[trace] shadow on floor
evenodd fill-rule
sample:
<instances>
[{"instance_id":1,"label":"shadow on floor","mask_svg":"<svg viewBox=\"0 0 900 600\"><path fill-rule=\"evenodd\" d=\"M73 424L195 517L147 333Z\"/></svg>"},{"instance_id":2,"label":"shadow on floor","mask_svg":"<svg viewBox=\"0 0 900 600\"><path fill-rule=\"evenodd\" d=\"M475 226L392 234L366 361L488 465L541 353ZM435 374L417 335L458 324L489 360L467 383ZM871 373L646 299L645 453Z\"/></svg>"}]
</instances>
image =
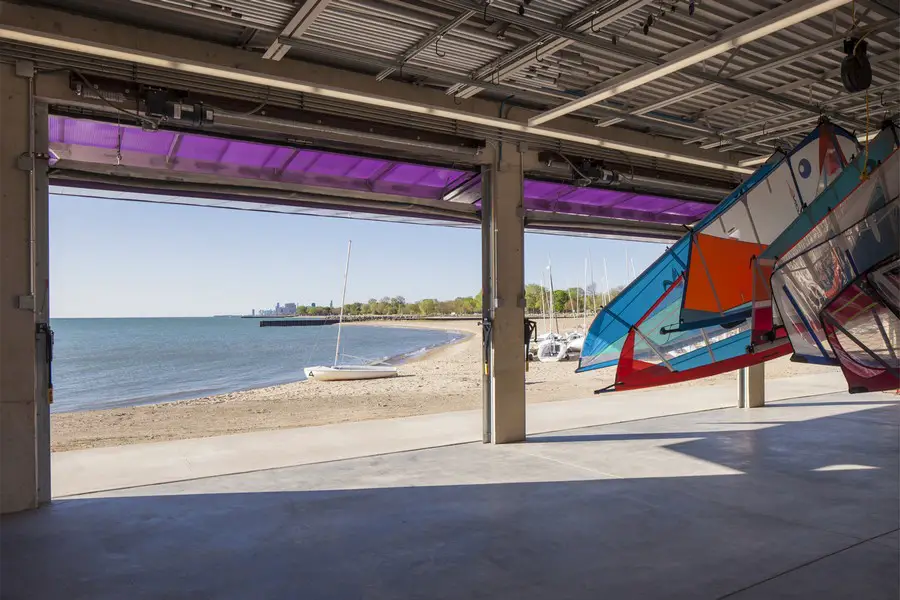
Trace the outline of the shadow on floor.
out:
<instances>
[{"instance_id":1,"label":"shadow on floor","mask_svg":"<svg viewBox=\"0 0 900 600\"><path fill-rule=\"evenodd\" d=\"M111 494L61 500L43 510L2 518L2 599L232 598L237 599L471 599L724 598L838 598L895 599L900 595L897 536L899 451L896 405L752 430L666 433L641 432L636 422L634 434L583 434L539 436L534 443L499 449L472 444L143 488ZM648 442L669 439L661 460L711 462L740 473L709 476L606 477L591 462L605 458L614 441ZM627 456L638 465L647 452L636 449L636 454L622 454L620 474L628 475ZM821 472L815 469L831 465L862 465L873 468ZM545 457L529 453L542 448L559 454Z\"/></svg>"},{"instance_id":2,"label":"shadow on floor","mask_svg":"<svg viewBox=\"0 0 900 600\"><path fill-rule=\"evenodd\" d=\"M807 407L830 406L859 406L860 404L871 405L897 405L900 399L894 400L883 400L875 401L866 399L856 402L852 401L844 402L793 402L788 399L765 404L767 409L789 407Z\"/></svg>"}]
</instances>

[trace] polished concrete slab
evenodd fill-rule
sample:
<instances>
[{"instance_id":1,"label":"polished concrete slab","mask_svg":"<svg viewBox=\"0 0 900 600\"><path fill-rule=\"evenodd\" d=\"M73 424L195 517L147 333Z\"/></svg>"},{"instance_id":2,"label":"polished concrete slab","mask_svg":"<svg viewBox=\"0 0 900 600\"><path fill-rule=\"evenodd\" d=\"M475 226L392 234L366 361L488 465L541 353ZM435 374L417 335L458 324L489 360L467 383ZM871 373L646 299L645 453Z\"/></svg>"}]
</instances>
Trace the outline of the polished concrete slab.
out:
<instances>
[{"instance_id":1,"label":"polished concrete slab","mask_svg":"<svg viewBox=\"0 0 900 600\"><path fill-rule=\"evenodd\" d=\"M113 489L330 461L477 441L481 440L482 412L472 410L390 419L259 432L53 453L53 497L61 497ZM643 390L590 398L528 405L527 430L529 435L592 425L600 425L737 406L736 384L677 388L662 393L658 390ZM838 370L832 373L768 380L765 389L770 401L846 390L846 382Z\"/></svg>"},{"instance_id":2,"label":"polished concrete slab","mask_svg":"<svg viewBox=\"0 0 900 600\"><path fill-rule=\"evenodd\" d=\"M755 410L723 409L533 435L527 443L500 447L464 444L118 490L59 499L47 509L2 518L2 598L7 599L231 598L376 599L509 598L513 599L680 598L898 598L900 583L900 410L894 396L833 394L788 401Z\"/></svg>"}]
</instances>

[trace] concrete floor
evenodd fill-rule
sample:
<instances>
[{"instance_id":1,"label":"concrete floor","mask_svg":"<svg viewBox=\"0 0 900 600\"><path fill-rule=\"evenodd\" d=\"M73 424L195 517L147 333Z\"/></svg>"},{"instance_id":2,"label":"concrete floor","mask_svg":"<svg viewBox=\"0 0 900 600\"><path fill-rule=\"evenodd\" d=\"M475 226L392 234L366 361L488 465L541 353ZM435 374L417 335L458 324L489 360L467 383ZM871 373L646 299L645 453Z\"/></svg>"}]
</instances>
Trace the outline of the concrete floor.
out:
<instances>
[{"instance_id":1,"label":"concrete floor","mask_svg":"<svg viewBox=\"0 0 900 600\"><path fill-rule=\"evenodd\" d=\"M896 599L900 593L900 412L894 396L833 394L789 401L754 410L721 409L532 436L528 443L502 447L466 444L141 487L60 499L47 509L2 518L2 594L3 599L272 598L333 599L439 598L585 599L612 598L835 598Z\"/></svg>"},{"instance_id":2,"label":"concrete floor","mask_svg":"<svg viewBox=\"0 0 900 600\"><path fill-rule=\"evenodd\" d=\"M482 433L482 415L479 409L387 419L226 435L222 436L58 452L52 454L52 495L58 498L109 490L287 467L480 441ZM529 404L527 417L527 431L529 435L731 407L736 405L736 386L732 384L675 388L662 393L658 390L640 390L607 396ZM839 370L827 373L770 380L766 382L766 398L772 401L844 391L848 385Z\"/></svg>"}]
</instances>

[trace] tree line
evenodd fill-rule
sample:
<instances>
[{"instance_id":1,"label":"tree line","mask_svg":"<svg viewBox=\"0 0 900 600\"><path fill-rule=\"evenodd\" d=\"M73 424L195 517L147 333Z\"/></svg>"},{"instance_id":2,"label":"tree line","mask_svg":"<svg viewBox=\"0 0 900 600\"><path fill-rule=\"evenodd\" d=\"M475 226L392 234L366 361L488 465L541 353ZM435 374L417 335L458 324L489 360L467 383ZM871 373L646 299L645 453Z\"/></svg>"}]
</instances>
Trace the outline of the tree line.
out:
<instances>
[{"instance_id":1,"label":"tree line","mask_svg":"<svg viewBox=\"0 0 900 600\"><path fill-rule=\"evenodd\" d=\"M466 297L458 297L452 300L425 299L415 302L409 302L402 296L384 297L379 300L373 298L366 302L357 302L345 304L344 309L344 315L409 315L432 316L465 315L481 313L482 308L482 295L480 291L476 296ZM298 305L296 314L303 316L322 316L335 315L340 312L339 307L308 306Z\"/></svg>"},{"instance_id":2,"label":"tree line","mask_svg":"<svg viewBox=\"0 0 900 600\"><path fill-rule=\"evenodd\" d=\"M467 297L460 296L452 300L423 299L416 302L409 302L402 296L384 297L379 300L373 298L365 302L356 302L345 304L344 315L408 315L433 316L469 315L482 313L482 293L473 296ZM581 312L584 308L584 289L579 287L553 290L553 311L559 314ZM525 291L526 311L532 314L549 311L550 297L550 289L537 284L527 284ZM300 316L327 316L336 315L340 312L339 307L309 305L298 305L296 314ZM601 308L605 302L605 293L597 292L595 284L590 284L587 289L587 312L595 312ZM610 299L615 297L622 288L614 288L610 293Z\"/></svg>"},{"instance_id":3,"label":"tree line","mask_svg":"<svg viewBox=\"0 0 900 600\"><path fill-rule=\"evenodd\" d=\"M598 291L596 284L592 283L587 286L587 291L585 299L585 289L580 287L574 287L563 289L554 289L552 296L552 307L554 312L560 314L582 312L587 304L587 312L595 312L600 310L606 302L614 298L621 292L622 288L617 287L610 290L608 298L605 292ZM528 284L525 289L526 311L533 313L544 311L549 312L551 303L550 289L537 284Z\"/></svg>"}]
</instances>

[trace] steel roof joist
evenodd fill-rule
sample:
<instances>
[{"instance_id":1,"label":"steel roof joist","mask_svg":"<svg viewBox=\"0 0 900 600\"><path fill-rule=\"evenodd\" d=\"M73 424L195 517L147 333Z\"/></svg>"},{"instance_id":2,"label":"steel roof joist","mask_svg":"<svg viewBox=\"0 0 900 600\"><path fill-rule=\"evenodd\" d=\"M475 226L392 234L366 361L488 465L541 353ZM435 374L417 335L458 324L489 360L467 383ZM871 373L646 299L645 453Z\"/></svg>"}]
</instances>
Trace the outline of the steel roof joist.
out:
<instances>
[{"instance_id":1,"label":"steel roof joist","mask_svg":"<svg viewBox=\"0 0 900 600\"><path fill-rule=\"evenodd\" d=\"M843 5L852 0L794 0L725 30L711 40L700 40L662 58L662 63L658 65L644 65L605 82L583 97L537 115L528 120L530 125L538 125L609 98L674 73L740 46L746 44Z\"/></svg>"},{"instance_id":2,"label":"steel roof joist","mask_svg":"<svg viewBox=\"0 0 900 600\"><path fill-rule=\"evenodd\" d=\"M287 23L281 33L281 35L291 38L299 38L326 9L332 0L306 0L294 16ZM281 60L291 47L276 40L270 46L264 54L262 58L276 60Z\"/></svg>"},{"instance_id":3,"label":"steel roof joist","mask_svg":"<svg viewBox=\"0 0 900 600\"><path fill-rule=\"evenodd\" d=\"M32 25L30 29L10 25L17 15L13 10L6 10L6 24L0 27L0 39L105 59L114 60L171 71L331 99L366 106L487 127L499 130L634 154L654 159L735 173L750 172L720 156L708 157L703 153L678 151L671 141L623 131L601 138L585 135L576 121L561 129L548 129L528 126L526 122L487 115L498 113L495 103L459 107L449 98L451 108L437 103L427 104L420 101L429 99L428 91L401 84L382 82L377 84L384 94L372 94L370 85L355 87L338 87L322 81L339 81L348 86L354 82L353 74L309 66L299 69L297 64L286 65L281 73L302 73L307 77L302 80L273 73L271 68L281 64L271 61L259 61L247 69L246 54L236 50L216 48L204 43L162 35L151 35L138 29L107 23L100 25L89 19L43 13L28 7L20 14L22 23ZM55 32L79 30L94 37L103 32L116 33L106 38L127 41L127 45L114 46L95 39L63 36ZM230 53L237 53L217 64L208 58ZM624 141L623 138L646 139L646 144ZM207 62L192 60L189 56L206 56ZM523 113L520 119L528 118L528 111L516 111Z\"/></svg>"}]
</instances>

